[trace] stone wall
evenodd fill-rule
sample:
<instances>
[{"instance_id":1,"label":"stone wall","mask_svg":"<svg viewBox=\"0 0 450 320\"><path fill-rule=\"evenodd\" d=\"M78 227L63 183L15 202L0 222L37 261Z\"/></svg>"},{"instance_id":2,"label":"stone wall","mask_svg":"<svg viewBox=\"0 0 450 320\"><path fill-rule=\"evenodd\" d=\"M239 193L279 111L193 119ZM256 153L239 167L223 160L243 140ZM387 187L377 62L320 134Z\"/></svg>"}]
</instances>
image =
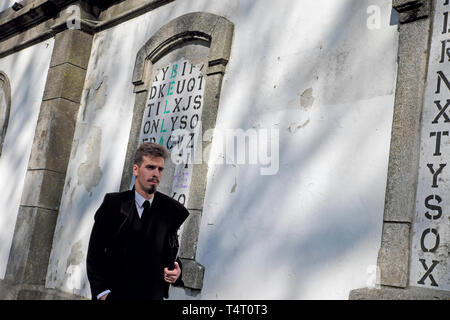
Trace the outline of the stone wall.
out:
<instances>
[{"instance_id":1,"label":"stone wall","mask_svg":"<svg viewBox=\"0 0 450 320\"><path fill-rule=\"evenodd\" d=\"M442 132L436 133L439 119L445 112L444 108L436 117L433 102L441 109L440 100L436 100L436 79L440 84L441 78L436 78L436 67L445 71L444 51L441 52L441 39L448 31L441 32L444 17L448 12L448 1L399 1L393 3L394 8L400 12L399 64L390 156L381 246L378 257L378 265L380 272L380 287L372 290L365 289L355 290L350 293L350 299L449 299L448 239L449 220L436 215L431 216L426 209L443 210L440 206L431 206L431 200L438 200L438 205L442 200L438 194L438 175L442 173L443 165L439 171L434 161L445 161L446 155L440 154ZM446 177L439 177L441 188L446 188ZM434 242L424 238L429 232L435 235ZM434 173L430 182L429 173ZM432 141L434 134L439 137ZM434 228L429 227L430 220Z\"/></svg>"}]
</instances>

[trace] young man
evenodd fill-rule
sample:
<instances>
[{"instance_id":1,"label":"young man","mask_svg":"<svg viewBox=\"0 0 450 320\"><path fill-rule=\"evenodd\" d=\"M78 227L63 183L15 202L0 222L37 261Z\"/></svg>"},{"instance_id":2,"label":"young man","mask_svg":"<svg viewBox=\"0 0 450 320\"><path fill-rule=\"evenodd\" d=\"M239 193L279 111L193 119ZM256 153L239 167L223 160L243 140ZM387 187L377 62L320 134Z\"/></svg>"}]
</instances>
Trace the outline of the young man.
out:
<instances>
[{"instance_id":1,"label":"young man","mask_svg":"<svg viewBox=\"0 0 450 320\"><path fill-rule=\"evenodd\" d=\"M177 230L189 215L187 209L177 201L157 191L158 186L161 180L165 161L168 155L167 150L158 144L150 143L143 143L136 151L133 168L133 173L135 177L135 185L133 189L123 192L106 194L103 202L95 215L95 220L90 239L87 257L87 273L91 288L92 299L108 300L139 299L161 300L168 297L169 284L182 285L181 274L181 262L176 256L178 249Z\"/></svg>"}]
</instances>

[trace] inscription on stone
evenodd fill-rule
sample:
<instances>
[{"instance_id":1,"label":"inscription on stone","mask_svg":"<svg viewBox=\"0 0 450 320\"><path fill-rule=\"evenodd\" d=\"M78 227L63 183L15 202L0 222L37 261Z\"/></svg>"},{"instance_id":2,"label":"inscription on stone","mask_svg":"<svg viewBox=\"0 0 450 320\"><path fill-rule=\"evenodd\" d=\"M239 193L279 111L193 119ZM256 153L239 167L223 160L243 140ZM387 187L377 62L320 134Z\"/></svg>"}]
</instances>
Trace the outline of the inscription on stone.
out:
<instances>
[{"instance_id":1,"label":"inscription on stone","mask_svg":"<svg viewBox=\"0 0 450 320\"><path fill-rule=\"evenodd\" d=\"M172 161L176 164L172 188L172 197L184 205L187 205L188 194L191 178L194 153L198 138L201 134L201 117L203 106L203 95L205 83L202 73L203 65L195 66L185 59L180 59L160 69L157 73L150 89L141 127L140 141L157 143L167 148L171 154L167 161Z\"/></svg>"},{"instance_id":2,"label":"inscription on stone","mask_svg":"<svg viewBox=\"0 0 450 320\"><path fill-rule=\"evenodd\" d=\"M450 107L450 23L449 18L450 6L447 0L437 0L436 4L430 53L422 121L419 173L416 202L416 210L412 228L412 240L410 285L450 291L450 169L448 165L450 158Z\"/></svg>"}]
</instances>

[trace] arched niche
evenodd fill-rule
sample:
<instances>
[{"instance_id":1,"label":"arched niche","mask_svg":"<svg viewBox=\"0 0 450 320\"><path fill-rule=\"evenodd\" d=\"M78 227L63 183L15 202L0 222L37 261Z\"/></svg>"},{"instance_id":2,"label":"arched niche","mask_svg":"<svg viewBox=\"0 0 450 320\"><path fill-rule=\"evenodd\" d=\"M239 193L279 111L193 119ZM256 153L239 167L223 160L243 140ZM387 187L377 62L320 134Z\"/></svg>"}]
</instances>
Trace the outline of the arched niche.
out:
<instances>
[{"instance_id":1,"label":"arched niche","mask_svg":"<svg viewBox=\"0 0 450 320\"><path fill-rule=\"evenodd\" d=\"M180 166L166 160L164 181L160 186L160 190L183 203L191 213L181 229L179 255L183 263L183 278L185 287L199 291L203 285L204 268L196 259L196 252L206 187L208 155L203 151L208 150L212 139L202 139L205 132L215 127L222 81L230 55L234 25L225 18L210 13L196 12L178 17L160 28L144 45L137 54L133 75L135 99L132 124L120 190L128 190L133 182L132 169L134 153L145 135L152 130L152 124L156 134L157 130L165 133L167 129L170 133L170 123L175 124L176 113L173 102L180 105L183 98L184 109L188 108L186 112L190 112L188 104L196 102L199 108L191 113L191 126L197 114L201 126L196 128L199 138L194 148L201 159L183 168L188 171L189 182L184 199L178 197L178 190L174 191L180 178ZM197 91L191 95L181 89L182 78L187 81L186 85L193 84L185 90ZM164 96L156 97L164 94L176 96L180 92L179 96L168 102L168 97L164 106L157 103L164 102ZM167 139L157 137L155 142L169 145ZM162 112L174 113L173 118L162 118ZM165 127L161 125L157 120L166 120ZM178 116L181 127L182 112ZM169 77L174 77L171 85ZM192 78L183 78L189 74ZM159 94L154 92L159 89ZM172 108L167 107L168 103Z\"/></svg>"},{"instance_id":2,"label":"arched niche","mask_svg":"<svg viewBox=\"0 0 450 320\"><path fill-rule=\"evenodd\" d=\"M9 119L11 103L11 91L9 79L5 73L0 71L0 156L1 156L3 145L4 140L6 135Z\"/></svg>"}]
</instances>

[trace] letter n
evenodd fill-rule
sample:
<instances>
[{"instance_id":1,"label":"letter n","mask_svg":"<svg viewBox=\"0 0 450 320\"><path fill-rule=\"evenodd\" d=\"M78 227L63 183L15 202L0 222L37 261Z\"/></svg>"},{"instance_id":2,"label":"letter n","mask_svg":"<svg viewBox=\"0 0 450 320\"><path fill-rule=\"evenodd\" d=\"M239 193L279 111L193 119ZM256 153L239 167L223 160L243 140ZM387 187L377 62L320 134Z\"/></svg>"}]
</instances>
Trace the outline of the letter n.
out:
<instances>
[{"instance_id":1,"label":"letter n","mask_svg":"<svg viewBox=\"0 0 450 320\"><path fill-rule=\"evenodd\" d=\"M448 90L449 89L450 91L450 83L443 72L441 71L437 71L438 76L437 79L437 88L435 92L436 94L440 93L441 80L443 80Z\"/></svg>"}]
</instances>

